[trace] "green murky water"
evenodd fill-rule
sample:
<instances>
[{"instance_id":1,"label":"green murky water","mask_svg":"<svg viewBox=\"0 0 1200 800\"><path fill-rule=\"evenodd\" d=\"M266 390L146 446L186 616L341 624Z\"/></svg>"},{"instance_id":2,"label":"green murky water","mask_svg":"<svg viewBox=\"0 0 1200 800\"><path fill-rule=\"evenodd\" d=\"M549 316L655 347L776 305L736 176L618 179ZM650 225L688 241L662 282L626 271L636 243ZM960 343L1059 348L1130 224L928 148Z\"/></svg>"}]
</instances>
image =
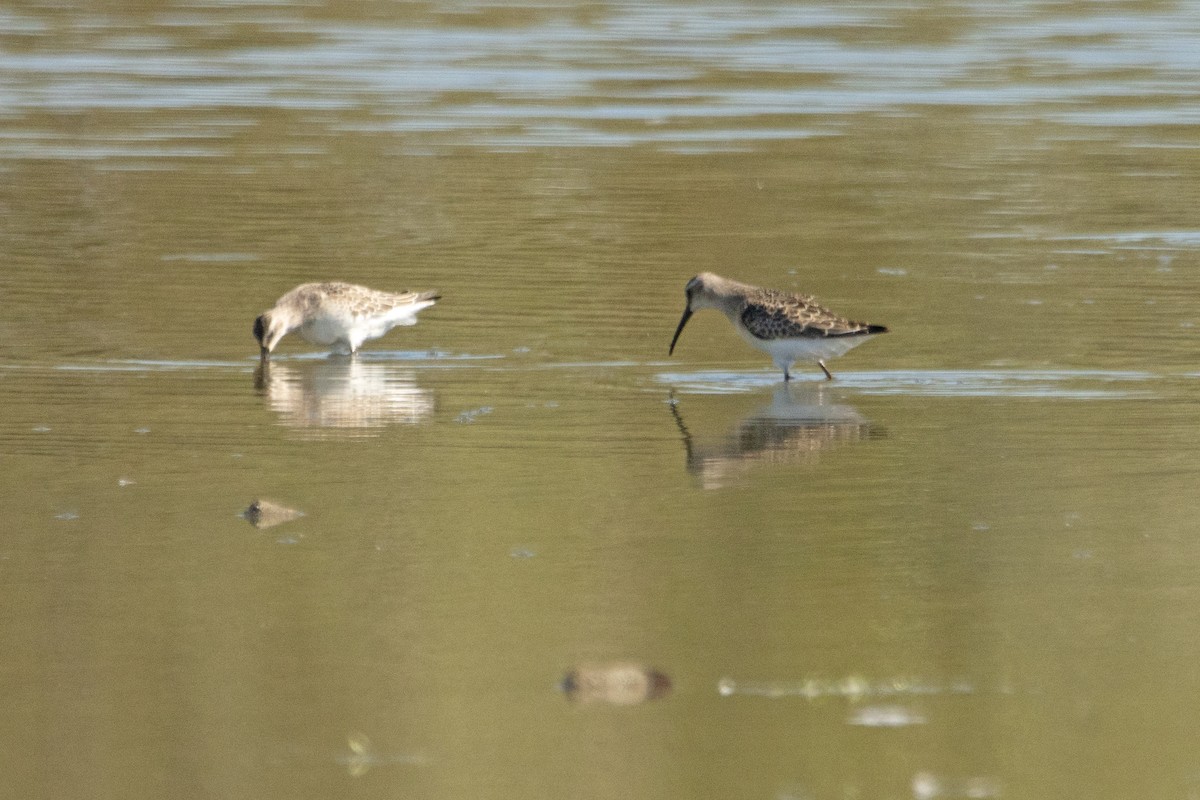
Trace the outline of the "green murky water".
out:
<instances>
[{"instance_id":1,"label":"green murky water","mask_svg":"<svg viewBox=\"0 0 1200 800\"><path fill-rule=\"evenodd\" d=\"M1190 797L1200 794L1200 532L1196 272L1200 265L1199 9L1195 3L847 3L109 4L87 10L24 4L0 11L0 585L2 792L11 797L841 798ZM893 330L831 365L839 380L826 386L812 368L789 386L714 313L698 314L668 360L686 280L701 270L816 294L835 309ZM268 373L257 373L251 320L295 283L329 279L444 292L444 301L348 363L287 339ZM304 515L257 529L238 514L263 497ZM631 662L660 671L640 700Z\"/></svg>"}]
</instances>

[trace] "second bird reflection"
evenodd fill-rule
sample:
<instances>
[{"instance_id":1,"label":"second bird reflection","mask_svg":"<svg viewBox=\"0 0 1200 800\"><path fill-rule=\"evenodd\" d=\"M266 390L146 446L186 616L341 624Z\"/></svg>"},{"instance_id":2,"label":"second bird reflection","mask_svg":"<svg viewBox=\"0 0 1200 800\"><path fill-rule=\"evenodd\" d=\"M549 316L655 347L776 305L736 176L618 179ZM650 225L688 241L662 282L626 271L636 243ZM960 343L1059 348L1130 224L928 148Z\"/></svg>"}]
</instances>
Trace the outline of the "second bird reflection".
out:
<instances>
[{"instance_id":1,"label":"second bird reflection","mask_svg":"<svg viewBox=\"0 0 1200 800\"><path fill-rule=\"evenodd\" d=\"M317 436L349 437L376 435L383 427L393 424L417 424L429 418L435 409L434 393L417 385L414 372L389 363L369 362L359 359L330 359L291 366L268 361L261 362L255 373L255 386L263 394L283 425Z\"/></svg>"},{"instance_id":2,"label":"second bird reflection","mask_svg":"<svg viewBox=\"0 0 1200 800\"><path fill-rule=\"evenodd\" d=\"M816 463L822 453L845 444L861 440L872 435L872 424L851 406L832 403L821 388L807 387L793 389L790 384L781 384L774 389L771 402L744 416L723 436L706 433L696 436L685 422L686 411L685 402L672 397L669 406L681 433L686 450L688 471L697 478L703 489L715 489L744 483L753 469L759 465L811 465Z\"/></svg>"}]
</instances>

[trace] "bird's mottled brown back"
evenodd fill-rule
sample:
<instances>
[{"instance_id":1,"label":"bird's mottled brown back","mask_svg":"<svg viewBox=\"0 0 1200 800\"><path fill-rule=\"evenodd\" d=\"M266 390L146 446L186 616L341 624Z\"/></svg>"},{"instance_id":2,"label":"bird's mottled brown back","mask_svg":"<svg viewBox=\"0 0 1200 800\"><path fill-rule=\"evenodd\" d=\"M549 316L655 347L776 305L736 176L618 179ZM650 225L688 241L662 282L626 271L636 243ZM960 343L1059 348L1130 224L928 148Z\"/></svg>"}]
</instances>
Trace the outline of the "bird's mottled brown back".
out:
<instances>
[{"instance_id":1,"label":"bird's mottled brown back","mask_svg":"<svg viewBox=\"0 0 1200 800\"><path fill-rule=\"evenodd\" d=\"M437 299L437 292L404 292L396 293L380 291L357 285L341 282L326 282L311 285L310 302L315 304L330 302L345 308L355 315L371 315L380 314L395 308L428 299Z\"/></svg>"},{"instance_id":2,"label":"bird's mottled brown back","mask_svg":"<svg viewBox=\"0 0 1200 800\"><path fill-rule=\"evenodd\" d=\"M774 290L761 289L746 297L741 319L748 332L757 338L767 340L783 338L849 336L885 332L886 328L846 319L821 306L813 297Z\"/></svg>"}]
</instances>

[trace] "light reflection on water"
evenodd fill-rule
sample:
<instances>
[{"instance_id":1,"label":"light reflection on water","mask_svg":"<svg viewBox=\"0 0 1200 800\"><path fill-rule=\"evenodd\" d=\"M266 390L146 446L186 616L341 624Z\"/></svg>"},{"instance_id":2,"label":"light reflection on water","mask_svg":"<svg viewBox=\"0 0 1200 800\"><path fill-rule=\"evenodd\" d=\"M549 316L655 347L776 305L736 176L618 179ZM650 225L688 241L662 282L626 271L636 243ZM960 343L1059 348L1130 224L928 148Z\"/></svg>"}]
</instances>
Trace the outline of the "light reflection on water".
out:
<instances>
[{"instance_id":1,"label":"light reflection on water","mask_svg":"<svg viewBox=\"0 0 1200 800\"><path fill-rule=\"evenodd\" d=\"M504 7L487 4L415 15L399 24L332 22L292 7L222 8L220 20L203 11L147 14L135 30L117 16L96 15L86 26L86 52L55 52L55 48L9 50L0 66L0 102L10 116L41 112L198 110L205 116L185 126L112 135L99 132L0 135L0 158L207 158L231 152L229 142L247 122L238 115L263 109L323 112L329 131L409 133L432 145L469 144L503 148L651 145L717 151L764 140L844 133L845 116L869 112L905 112L915 106L968 106L988 115L1090 126L1186 125L1194 122L1194 74L1200 69L1191 4L1161 5L1134 15L1098 10L1079 17L1023 6L1018 14L988 3L963 3L929 11L886 4L849 9L817 5L788 8L673 3L607 5L585 14L568 7L528 7L522 23L493 25ZM8 12L9 33L34 44L52 31L36 11ZM926 16L945 32L914 43L906 34ZM257 32L261 44L238 41L231 24ZM192 48L214 39L225 46Z\"/></svg>"},{"instance_id":2,"label":"light reflection on water","mask_svg":"<svg viewBox=\"0 0 1200 800\"><path fill-rule=\"evenodd\" d=\"M1079 400L1146 399L1160 396L1154 384L1161 376L1149 372L1086 370L920 370L865 372L839 372L835 387L859 394L965 397L1057 398ZM701 394L735 394L760 391L764 387L782 384L777 370L752 373L709 370L687 373L659 373L656 380L682 392ZM795 383L821 385L819 378Z\"/></svg>"}]
</instances>

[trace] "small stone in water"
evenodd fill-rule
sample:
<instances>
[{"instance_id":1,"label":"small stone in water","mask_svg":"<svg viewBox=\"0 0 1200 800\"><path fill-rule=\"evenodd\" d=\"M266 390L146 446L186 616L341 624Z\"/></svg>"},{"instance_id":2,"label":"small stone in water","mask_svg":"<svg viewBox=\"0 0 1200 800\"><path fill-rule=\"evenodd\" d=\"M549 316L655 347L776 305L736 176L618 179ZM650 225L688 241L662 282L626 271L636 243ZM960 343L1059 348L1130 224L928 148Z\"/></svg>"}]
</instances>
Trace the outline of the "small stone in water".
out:
<instances>
[{"instance_id":1,"label":"small stone in water","mask_svg":"<svg viewBox=\"0 0 1200 800\"><path fill-rule=\"evenodd\" d=\"M560 687L570 700L583 703L606 703L614 705L634 705L665 696L671 689L671 679L663 672L640 664L628 662L614 662L601 664L582 664L569 671L560 683Z\"/></svg>"},{"instance_id":2,"label":"small stone in water","mask_svg":"<svg viewBox=\"0 0 1200 800\"><path fill-rule=\"evenodd\" d=\"M303 512L263 499L256 499L246 510L242 512L241 516L257 528L264 529L300 518L304 516Z\"/></svg>"}]
</instances>

